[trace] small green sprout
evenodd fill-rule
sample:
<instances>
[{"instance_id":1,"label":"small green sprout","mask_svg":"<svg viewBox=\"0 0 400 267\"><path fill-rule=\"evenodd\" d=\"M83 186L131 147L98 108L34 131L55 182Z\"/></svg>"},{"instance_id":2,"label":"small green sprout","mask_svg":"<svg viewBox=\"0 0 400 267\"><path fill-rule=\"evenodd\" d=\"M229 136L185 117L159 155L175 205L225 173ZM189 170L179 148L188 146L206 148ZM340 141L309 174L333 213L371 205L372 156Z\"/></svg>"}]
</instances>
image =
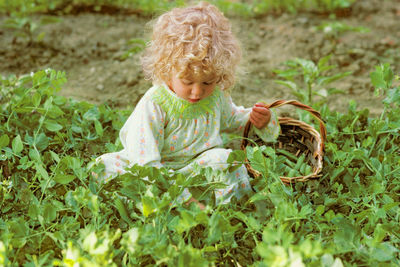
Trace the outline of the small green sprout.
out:
<instances>
[{"instance_id":1,"label":"small green sprout","mask_svg":"<svg viewBox=\"0 0 400 267\"><path fill-rule=\"evenodd\" d=\"M327 88L330 84L351 74L351 72L340 72L332 75L330 71L337 67L334 65L329 65L329 60L331 56L330 55L320 59L316 64L313 61L299 58L285 62L288 68L284 70L273 70L283 80L277 80L274 82L288 87L297 98L302 102L309 105L313 105L313 96L318 96L323 98L323 102L325 102L328 96L333 94L342 93L342 91L335 88ZM297 83L296 79L300 78L301 83Z\"/></svg>"}]
</instances>

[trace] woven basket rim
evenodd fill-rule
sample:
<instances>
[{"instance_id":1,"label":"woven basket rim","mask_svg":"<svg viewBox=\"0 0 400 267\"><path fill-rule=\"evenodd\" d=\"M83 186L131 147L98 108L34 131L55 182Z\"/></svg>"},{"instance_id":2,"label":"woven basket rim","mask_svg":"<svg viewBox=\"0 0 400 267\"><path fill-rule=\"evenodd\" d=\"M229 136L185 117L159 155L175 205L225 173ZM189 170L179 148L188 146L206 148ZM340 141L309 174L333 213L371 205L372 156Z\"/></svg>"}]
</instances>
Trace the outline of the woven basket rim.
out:
<instances>
[{"instance_id":1,"label":"woven basket rim","mask_svg":"<svg viewBox=\"0 0 400 267\"><path fill-rule=\"evenodd\" d=\"M313 167L313 172L309 174L304 176L288 177L284 176L280 176L281 181L287 184L291 184L295 182L304 182L313 179L321 177L323 175L319 173L321 173L323 165L324 145L326 138L326 130L325 125L321 117L319 112L310 107L299 102L295 100L278 100L269 105L266 105L267 108L278 107L289 104L309 112L320 122L320 130L319 132L312 126L302 121L289 117L278 117L278 122L282 125L296 126L307 132L314 137L317 142L317 150L313 152L312 156L316 159L316 163ZM241 148L245 151L246 147L249 143L248 138L252 122L248 121L245 127ZM245 165L248 171L250 171L253 175L258 176L262 175L258 171L254 170L246 159Z\"/></svg>"}]
</instances>

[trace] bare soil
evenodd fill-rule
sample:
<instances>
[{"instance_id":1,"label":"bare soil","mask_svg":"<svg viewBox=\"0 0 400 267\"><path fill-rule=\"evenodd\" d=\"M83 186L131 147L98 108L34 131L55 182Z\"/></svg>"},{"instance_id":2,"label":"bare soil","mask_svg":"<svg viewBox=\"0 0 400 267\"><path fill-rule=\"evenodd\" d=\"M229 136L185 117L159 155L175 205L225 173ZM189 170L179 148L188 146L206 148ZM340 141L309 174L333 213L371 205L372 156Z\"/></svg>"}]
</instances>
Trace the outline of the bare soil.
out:
<instances>
[{"instance_id":1,"label":"bare soil","mask_svg":"<svg viewBox=\"0 0 400 267\"><path fill-rule=\"evenodd\" d=\"M249 19L230 17L234 31L241 42L244 54L242 64L245 74L239 77L236 85L232 92L233 99L238 105L250 106L260 100L271 102L277 99L293 99L290 90L274 83L276 76L272 70L283 68L283 62L297 57L317 61L322 57L332 53L331 64L338 65L334 72L353 71L352 75L336 82L333 86L345 93L329 96L328 101L329 109L346 112L349 100L357 101L359 108L369 108L372 116L379 114L382 108L381 99L375 97L369 76L376 64L389 62L398 74L400 67L400 0L359 0L349 9L338 13L336 20L350 26L369 28L370 32L360 33L351 31L332 37L316 28L324 22L333 21L328 15L308 12L295 14L275 14ZM12 30L0 27L0 75L5 76L12 74L20 75L47 68L66 71L68 80L60 93L65 96L94 103L108 103L121 108L133 108L151 84L143 78L138 54L122 61L121 57L129 48L128 40L135 38L147 38L148 34L147 22L152 18L126 14L116 11L111 14L84 12L73 15L60 16L61 22L43 26L39 29L46 34L43 40L29 45L23 38L16 38ZM7 18L0 16L0 24Z\"/></svg>"}]
</instances>

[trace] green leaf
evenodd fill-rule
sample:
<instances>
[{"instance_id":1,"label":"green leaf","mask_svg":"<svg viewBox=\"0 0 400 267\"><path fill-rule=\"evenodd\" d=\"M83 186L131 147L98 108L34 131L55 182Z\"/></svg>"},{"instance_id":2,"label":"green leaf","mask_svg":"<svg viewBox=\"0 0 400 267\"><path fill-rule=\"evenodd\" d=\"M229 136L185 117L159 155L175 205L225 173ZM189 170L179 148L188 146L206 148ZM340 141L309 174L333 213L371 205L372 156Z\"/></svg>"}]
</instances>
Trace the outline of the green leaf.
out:
<instances>
[{"instance_id":1,"label":"green leaf","mask_svg":"<svg viewBox=\"0 0 400 267\"><path fill-rule=\"evenodd\" d=\"M384 65L377 66L375 67L375 71L370 74L371 81L374 86L375 88L376 86L375 95L379 95L380 90L387 91L391 86L394 78L394 74L389 64L382 64Z\"/></svg>"},{"instance_id":2,"label":"green leaf","mask_svg":"<svg viewBox=\"0 0 400 267\"><path fill-rule=\"evenodd\" d=\"M49 139L44 133L40 133L36 138L35 140L35 144L36 148L40 151L42 151L48 147L49 143Z\"/></svg>"},{"instance_id":3,"label":"green leaf","mask_svg":"<svg viewBox=\"0 0 400 267\"><path fill-rule=\"evenodd\" d=\"M386 204L383 206L385 211L389 211L391 209L395 207L400 207L400 202L392 202L394 203L390 203Z\"/></svg>"},{"instance_id":4,"label":"green leaf","mask_svg":"<svg viewBox=\"0 0 400 267\"><path fill-rule=\"evenodd\" d=\"M64 113L59 107L55 105L51 105L49 108L48 114L51 118L55 119L63 115Z\"/></svg>"},{"instance_id":5,"label":"green leaf","mask_svg":"<svg viewBox=\"0 0 400 267\"><path fill-rule=\"evenodd\" d=\"M46 33L44 32L42 32L38 34L36 38L36 41L39 42L43 40L45 36Z\"/></svg>"},{"instance_id":6,"label":"green leaf","mask_svg":"<svg viewBox=\"0 0 400 267\"><path fill-rule=\"evenodd\" d=\"M317 72L317 67L313 61L299 58L298 58L294 61L302 67L303 71L304 71L311 74Z\"/></svg>"},{"instance_id":7,"label":"green leaf","mask_svg":"<svg viewBox=\"0 0 400 267\"><path fill-rule=\"evenodd\" d=\"M75 179L77 177L74 175L62 174L58 174L54 177L54 181L58 182L56 183L64 184L64 185L69 183Z\"/></svg>"},{"instance_id":8,"label":"green leaf","mask_svg":"<svg viewBox=\"0 0 400 267\"><path fill-rule=\"evenodd\" d=\"M394 259L395 255L395 253L397 253L400 251L397 249L389 243L387 242L383 242L385 243L381 243L371 249L371 257L376 260L380 262L390 261Z\"/></svg>"},{"instance_id":9,"label":"green leaf","mask_svg":"<svg viewBox=\"0 0 400 267\"><path fill-rule=\"evenodd\" d=\"M83 117L84 119L89 121L92 120L98 120L99 118L99 112L97 108L98 107L94 107L90 109L83 115Z\"/></svg>"},{"instance_id":10,"label":"green leaf","mask_svg":"<svg viewBox=\"0 0 400 267\"><path fill-rule=\"evenodd\" d=\"M103 132L104 132L103 128L100 122L96 119L94 122L95 126L96 133L100 136L103 136Z\"/></svg>"},{"instance_id":11,"label":"green leaf","mask_svg":"<svg viewBox=\"0 0 400 267\"><path fill-rule=\"evenodd\" d=\"M59 124L55 121L51 120L46 120L44 123L45 126L47 130L54 132L59 131L63 128L63 126Z\"/></svg>"},{"instance_id":12,"label":"green leaf","mask_svg":"<svg viewBox=\"0 0 400 267\"><path fill-rule=\"evenodd\" d=\"M344 266L340 258L335 258L335 262L334 260L333 265L329 266L332 267L342 267Z\"/></svg>"},{"instance_id":13,"label":"green leaf","mask_svg":"<svg viewBox=\"0 0 400 267\"><path fill-rule=\"evenodd\" d=\"M321 77L317 79L317 83L321 85L326 85L343 78L353 73L351 72L342 72L344 73L339 73L334 75L325 77Z\"/></svg>"},{"instance_id":14,"label":"green leaf","mask_svg":"<svg viewBox=\"0 0 400 267\"><path fill-rule=\"evenodd\" d=\"M156 211L156 208L151 197L144 196L142 199L143 214L146 218L147 217Z\"/></svg>"},{"instance_id":15,"label":"green leaf","mask_svg":"<svg viewBox=\"0 0 400 267\"><path fill-rule=\"evenodd\" d=\"M42 25L48 24L57 23L61 21L62 20L55 16L45 16L41 18L40 23Z\"/></svg>"},{"instance_id":16,"label":"green leaf","mask_svg":"<svg viewBox=\"0 0 400 267\"><path fill-rule=\"evenodd\" d=\"M274 80L275 83L280 84L287 87L288 88L294 91L297 91L298 90L297 85L296 83L289 81L278 80Z\"/></svg>"},{"instance_id":17,"label":"green leaf","mask_svg":"<svg viewBox=\"0 0 400 267\"><path fill-rule=\"evenodd\" d=\"M186 211L182 211L181 214L181 220L180 218L179 223L176 227L176 231L177 230L179 234L182 234L184 231L191 230L189 229L197 225L198 223L195 219L193 214Z\"/></svg>"},{"instance_id":18,"label":"green leaf","mask_svg":"<svg viewBox=\"0 0 400 267\"><path fill-rule=\"evenodd\" d=\"M49 178L48 172L45 170L41 164L38 163L34 166L36 166L36 169L38 173L44 180L48 180Z\"/></svg>"},{"instance_id":19,"label":"green leaf","mask_svg":"<svg viewBox=\"0 0 400 267\"><path fill-rule=\"evenodd\" d=\"M315 211L317 216L321 216L324 212L325 210L325 206L323 205L318 205Z\"/></svg>"},{"instance_id":20,"label":"green leaf","mask_svg":"<svg viewBox=\"0 0 400 267\"><path fill-rule=\"evenodd\" d=\"M400 105L400 87L396 87L398 88L395 88L388 90L387 96L383 101L384 104L388 104L388 105L393 103L394 104Z\"/></svg>"},{"instance_id":21,"label":"green leaf","mask_svg":"<svg viewBox=\"0 0 400 267\"><path fill-rule=\"evenodd\" d=\"M329 88L328 91L328 95L339 94L344 94L347 93L343 90L342 90L335 88Z\"/></svg>"},{"instance_id":22,"label":"green leaf","mask_svg":"<svg viewBox=\"0 0 400 267\"><path fill-rule=\"evenodd\" d=\"M38 205L34 203L32 203L29 205L28 212L28 216L32 219L37 219L37 217L38 217L40 213L40 209Z\"/></svg>"},{"instance_id":23,"label":"green leaf","mask_svg":"<svg viewBox=\"0 0 400 267\"><path fill-rule=\"evenodd\" d=\"M22 237L26 236L29 232L29 228L26 221L25 221L23 217L18 217L8 223L9 231L16 237Z\"/></svg>"},{"instance_id":24,"label":"green leaf","mask_svg":"<svg viewBox=\"0 0 400 267\"><path fill-rule=\"evenodd\" d=\"M46 203L43 208L43 217L45 221L45 222L49 223L55 220L57 216L57 211L55 206L50 204L51 203Z\"/></svg>"},{"instance_id":25,"label":"green leaf","mask_svg":"<svg viewBox=\"0 0 400 267\"><path fill-rule=\"evenodd\" d=\"M330 58L331 58L332 55L331 54L324 57L321 58L318 62L318 69L320 69L320 70L325 67L329 65L328 63Z\"/></svg>"},{"instance_id":26,"label":"green leaf","mask_svg":"<svg viewBox=\"0 0 400 267\"><path fill-rule=\"evenodd\" d=\"M123 202L118 195L115 195L114 204L114 206L118 211L122 219L130 225L133 225L133 222L129 216L128 212L127 211Z\"/></svg>"},{"instance_id":27,"label":"green leaf","mask_svg":"<svg viewBox=\"0 0 400 267\"><path fill-rule=\"evenodd\" d=\"M246 149L247 157L250 162L252 167L256 170L263 173L266 171L265 160L265 158L260 148L258 147L251 147L247 146Z\"/></svg>"},{"instance_id":28,"label":"green leaf","mask_svg":"<svg viewBox=\"0 0 400 267\"><path fill-rule=\"evenodd\" d=\"M29 152L29 156L31 159L32 160L33 160L37 162L41 162L41 158L40 154L37 150L33 149L30 149Z\"/></svg>"},{"instance_id":29,"label":"green leaf","mask_svg":"<svg viewBox=\"0 0 400 267\"><path fill-rule=\"evenodd\" d=\"M380 244L387 235L387 231L382 226L382 224L377 224L375 227L373 236L375 237L373 239L376 244Z\"/></svg>"},{"instance_id":30,"label":"green leaf","mask_svg":"<svg viewBox=\"0 0 400 267\"><path fill-rule=\"evenodd\" d=\"M35 93L32 98L33 105L36 107L38 107L40 105L41 101L41 97L40 93L36 92Z\"/></svg>"},{"instance_id":31,"label":"green leaf","mask_svg":"<svg viewBox=\"0 0 400 267\"><path fill-rule=\"evenodd\" d=\"M18 135L13 139L12 144L12 149L15 154L19 154L23 149L23 145L20 135Z\"/></svg>"},{"instance_id":32,"label":"green leaf","mask_svg":"<svg viewBox=\"0 0 400 267\"><path fill-rule=\"evenodd\" d=\"M58 154L54 153L56 152L50 151L51 156L54 161L58 163L60 162L60 158L59 158Z\"/></svg>"},{"instance_id":33,"label":"green leaf","mask_svg":"<svg viewBox=\"0 0 400 267\"><path fill-rule=\"evenodd\" d=\"M290 70L274 70L275 73L280 77L288 79L291 79L296 76L300 74L297 70L293 69L288 69Z\"/></svg>"},{"instance_id":34,"label":"green leaf","mask_svg":"<svg viewBox=\"0 0 400 267\"><path fill-rule=\"evenodd\" d=\"M240 162L244 162L246 157L246 155L244 151L242 150L235 150L231 152L228 157L227 162L228 163Z\"/></svg>"},{"instance_id":35,"label":"green leaf","mask_svg":"<svg viewBox=\"0 0 400 267\"><path fill-rule=\"evenodd\" d=\"M379 89L381 88L385 88L386 86L386 84L383 77L383 73L375 71L370 74L370 78L372 83L374 86L375 87Z\"/></svg>"},{"instance_id":36,"label":"green leaf","mask_svg":"<svg viewBox=\"0 0 400 267\"><path fill-rule=\"evenodd\" d=\"M3 134L0 138L0 149L4 147L8 146L10 140L7 134Z\"/></svg>"}]
</instances>

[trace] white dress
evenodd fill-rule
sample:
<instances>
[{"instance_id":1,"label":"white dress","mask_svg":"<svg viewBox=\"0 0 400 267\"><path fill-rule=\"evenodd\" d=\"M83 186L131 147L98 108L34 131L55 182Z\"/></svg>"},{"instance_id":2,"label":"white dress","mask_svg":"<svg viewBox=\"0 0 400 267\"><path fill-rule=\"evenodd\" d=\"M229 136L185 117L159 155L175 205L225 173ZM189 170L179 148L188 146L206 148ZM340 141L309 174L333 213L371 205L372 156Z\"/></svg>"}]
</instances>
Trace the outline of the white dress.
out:
<instances>
[{"instance_id":1,"label":"white dress","mask_svg":"<svg viewBox=\"0 0 400 267\"><path fill-rule=\"evenodd\" d=\"M251 108L237 107L232 101L229 95L217 88L210 96L196 103L191 103L179 97L165 85L154 85L144 95L120 131L120 139L124 149L118 152L104 154L96 160L105 166L104 172L98 178L106 181L126 172L125 168L130 167L135 164L169 168L188 175L195 171L198 166L207 166L216 170L227 171L222 181L227 187L214 190L216 205L228 203L233 196L239 198L252 191L249 182L250 178L244 165L231 172L225 170L228 166L226 162L231 150L223 148L221 132L237 133L242 136L245 125L249 119ZM269 124L264 128L260 130L254 127L254 131L265 141L273 141L278 137L280 129L275 112L271 112L272 116ZM186 188L178 201L188 201L192 195Z\"/></svg>"}]
</instances>

